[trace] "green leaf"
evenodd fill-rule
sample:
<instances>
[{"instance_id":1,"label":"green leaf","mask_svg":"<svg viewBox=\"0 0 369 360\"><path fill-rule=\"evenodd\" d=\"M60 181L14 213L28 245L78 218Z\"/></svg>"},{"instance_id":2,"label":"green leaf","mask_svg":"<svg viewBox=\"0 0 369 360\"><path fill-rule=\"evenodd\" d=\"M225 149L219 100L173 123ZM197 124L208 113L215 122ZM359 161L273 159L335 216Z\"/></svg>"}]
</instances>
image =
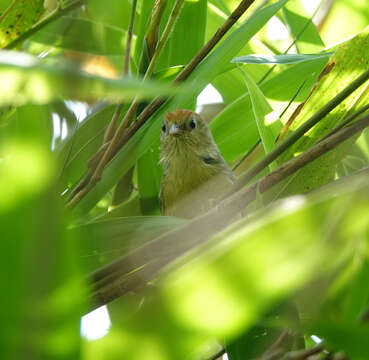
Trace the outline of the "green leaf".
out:
<instances>
[{"instance_id":1,"label":"green leaf","mask_svg":"<svg viewBox=\"0 0 369 360\"><path fill-rule=\"evenodd\" d=\"M82 260L82 263L85 273L92 271L134 249L142 245L150 240L178 227L186 222L186 220L175 218L160 216L139 216L133 217L107 218L90 222L70 229L70 232L77 235L81 233L86 234L79 242L79 256Z\"/></svg>"},{"instance_id":2,"label":"green leaf","mask_svg":"<svg viewBox=\"0 0 369 360\"><path fill-rule=\"evenodd\" d=\"M369 328L368 324L359 324L342 322L337 320L335 321L330 321L318 322L312 329L316 335L323 338L333 347L342 349L350 359L361 360L366 360L369 356L368 342L369 334Z\"/></svg>"},{"instance_id":3,"label":"green leaf","mask_svg":"<svg viewBox=\"0 0 369 360\"><path fill-rule=\"evenodd\" d=\"M137 35L136 45L134 49L134 59L137 69L141 55L143 47L144 38L147 28L149 27L152 10L154 4L154 0L143 0L141 3L141 11L138 15L136 22L137 26L136 27L136 37ZM140 4L140 2L137 3Z\"/></svg>"},{"instance_id":4,"label":"green leaf","mask_svg":"<svg viewBox=\"0 0 369 360\"><path fill-rule=\"evenodd\" d=\"M369 55L362 52L362 48L367 44L369 37L369 29L367 31L352 39L348 40L340 45L324 70L320 76L319 80L307 102L303 106L297 117L293 119L291 126L285 128L289 131L293 131L330 100L340 91L360 75L363 71L367 70L367 63L369 60ZM355 140L355 138L348 141L306 166L294 175L294 179L289 179L289 184L280 195L299 193L308 191L332 180L335 175L335 166L346 154ZM368 83L357 90L337 107L321 121L310 130L309 133L298 141L283 153L280 158L280 163L284 162L305 150L329 133L332 129L342 121L345 116L356 110L361 106L367 103L367 97L364 92L367 91Z\"/></svg>"},{"instance_id":5,"label":"green leaf","mask_svg":"<svg viewBox=\"0 0 369 360\"><path fill-rule=\"evenodd\" d=\"M60 167L61 180L65 186L71 185L79 179L87 169L87 162L96 152L102 144L105 131L112 117L115 110L115 106L108 106L88 116L73 132L69 133L69 136L57 147L55 151Z\"/></svg>"},{"instance_id":6,"label":"green leaf","mask_svg":"<svg viewBox=\"0 0 369 360\"><path fill-rule=\"evenodd\" d=\"M163 51L158 62L157 68L159 70L177 65L183 65L188 63L198 52L204 44L207 16L207 0L197 0L195 1L185 1L178 20L166 46ZM169 1L167 8L167 13L173 7L174 1ZM186 47L182 45L186 43Z\"/></svg>"},{"instance_id":7,"label":"green leaf","mask_svg":"<svg viewBox=\"0 0 369 360\"><path fill-rule=\"evenodd\" d=\"M327 53L317 54L296 54L274 55L263 55L253 54L247 56L237 57L231 60L232 63L260 64L293 64L301 62L309 61L322 58L329 58L333 53L332 51Z\"/></svg>"},{"instance_id":8,"label":"green leaf","mask_svg":"<svg viewBox=\"0 0 369 360\"><path fill-rule=\"evenodd\" d=\"M99 55L122 55L124 51L125 41L125 33L122 29L91 20L72 17L65 16L50 24L40 31L35 34L30 40L55 47L89 53Z\"/></svg>"},{"instance_id":9,"label":"green leaf","mask_svg":"<svg viewBox=\"0 0 369 360\"><path fill-rule=\"evenodd\" d=\"M92 100L104 98L114 101L130 100L138 96L144 98L151 98L160 94L165 95L174 94L180 92L180 88L176 88L168 84L149 81L145 81L144 86L142 80L135 78L110 79L97 76L90 75L64 63L41 60L33 56L12 51L0 51L0 79L2 86L0 86L0 106L7 105L21 105L27 103L36 103L41 104L51 102L52 100L62 98Z\"/></svg>"},{"instance_id":10,"label":"green leaf","mask_svg":"<svg viewBox=\"0 0 369 360\"><path fill-rule=\"evenodd\" d=\"M148 149L148 151L137 161L137 174L138 188L139 190L141 207L143 214L151 214L159 209L159 198L160 184L162 176L162 169L159 163L159 140Z\"/></svg>"},{"instance_id":11,"label":"green leaf","mask_svg":"<svg viewBox=\"0 0 369 360\"><path fill-rule=\"evenodd\" d=\"M103 24L111 25L111 26L120 28L126 30L128 27L132 2L128 0L109 0L108 4L100 0L88 0L87 8L89 17Z\"/></svg>"},{"instance_id":12,"label":"green leaf","mask_svg":"<svg viewBox=\"0 0 369 360\"><path fill-rule=\"evenodd\" d=\"M267 115L271 114L273 112L273 108L270 106L262 92L255 82L252 79L246 71L243 72L251 100L254 117L258 128L259 135L262 140L263 146L266 153L270 152L274 147L275 141L280 130L281 130L282 126L278 118L274 113L274 118L271 118L271 121L268 125L268 119ZM271 170L275 169L277 165L274 161L270 166Z\"/></svg>"},{"instance_id":13,"label":"green leaf","mask_svg":"<svg viewBox=\"0 0 369 360\"><path fill-rule=\"evenodd\" d=\"M1 11L0 18L0 48L3 48L11 42L16 39L30 28L34 24L39 21L45 10L43 6L44 0L21 1L23 2L11 0L4 4L0 4L5 6L0 6Z\"/></svg>"},{"instance_id":14,"label":"green leaf","mask_svg":"<svg viewBox=\"0 0 369 360\"><path fill-rule=\"evenodd\" d=\"M296 42L296 46L299 53L313 53L321 51L324 49L324 44L315 25L312 21L310 17L307 13L303 5L300 0L292 0L282 9L284 17L293 36L293 39L297 39Z\"/></svg>"},{"instance_id":15,"label":"green leaf","mask_svg":"<svg viewBox=\"0 0 369 360\"><path fill-rule=\"evenodd\" d=\"M230 69L219 75L212 81L212 85L220 92L225 103L229 104L234 101L239 97L244 94L245 90L244 85L244 80L241 73L239 71L236 66L232 69L234 65L230 64ZM269 50L265 46L259 42L254 38L253 38L239 51L238 55L257 53L271 54ZM268 70L269 70L270 66L266 65L256 65L249 65L247 68L251 77L257 82L263 77Z\"/></svg>"}]
</instances>

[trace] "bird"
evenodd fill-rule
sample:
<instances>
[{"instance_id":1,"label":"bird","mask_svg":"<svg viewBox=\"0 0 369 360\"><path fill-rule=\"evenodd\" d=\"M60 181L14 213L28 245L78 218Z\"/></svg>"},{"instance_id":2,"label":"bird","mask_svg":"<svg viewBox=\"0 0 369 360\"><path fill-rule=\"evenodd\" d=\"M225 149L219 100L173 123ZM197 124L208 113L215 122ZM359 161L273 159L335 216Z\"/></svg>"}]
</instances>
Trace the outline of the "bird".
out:
<instances>
[{"instance_id":1,"label":"bird","mask_svg":"<svg viewBox=\"0 0 369 360\"><path fill-rule=\"evenodd\" d=\"M160 139L160 163L163 169L163 175L160 188L160 208L163 215L190 219L202 214L217 204L221 197L227 193L236 179L228 165L222 156L214 140L211 132L207 124L200 115L190 110L178 109L166 114L162 123Z\"/></svg>"}]
</instances>

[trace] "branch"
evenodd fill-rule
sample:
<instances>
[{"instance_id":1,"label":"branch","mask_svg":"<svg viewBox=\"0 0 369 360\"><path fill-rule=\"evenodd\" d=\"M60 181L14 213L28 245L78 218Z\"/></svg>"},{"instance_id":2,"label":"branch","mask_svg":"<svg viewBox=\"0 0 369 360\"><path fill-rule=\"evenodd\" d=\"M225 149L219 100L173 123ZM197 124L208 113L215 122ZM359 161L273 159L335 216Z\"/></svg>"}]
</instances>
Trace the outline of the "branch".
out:
<instances>
[{"instance_id":1,"label":"branch","mask_svg":"<svg viewBox=\"0 0 369 360\"><path fill-rule=\"evenodd\" d=\"M307 349L292 351L290 352L285 355L284 359L289 360L304 360L308 358L309 356L317 354L323 351L324 347L322 343L319 344Z\"/></svg>"},{"instance_id":2,"label":"branch","mask_svg":"<svg viewBox=\"0 0 369 360\"><path fill-rule=\"evenodd\" d=\"M29 29L17 38L4 47L4 49L12 49L36 33L50 23L58 19L62 16L73 10L78 7L82 6L86 0L75 0L62 7L58 7L52 12L42 20L35 24Z\"/></svg>"},{"instance_id":3,"label":"branch","mask_svg":"<svg viewBox=\"0 0 369 360\"><path fill-rule=\"evenodd\" d=\"M146 283L156 277L163 268L171 262L195 247L203 243L232 222L245 207L255 200L257 193L263 193L306 165L365 128L369 126L369 114L354 123L342 129L328 138L316 144L297 157L290 160L282 165L274 171L248 187L241 190L226 199L207 213L189 222L180 228L165 234L156 239L90 274L86 280L94 287L91 296L93 304L91 310L107 303L127 292L142 288Z\"/></svg>"}]
</instances>

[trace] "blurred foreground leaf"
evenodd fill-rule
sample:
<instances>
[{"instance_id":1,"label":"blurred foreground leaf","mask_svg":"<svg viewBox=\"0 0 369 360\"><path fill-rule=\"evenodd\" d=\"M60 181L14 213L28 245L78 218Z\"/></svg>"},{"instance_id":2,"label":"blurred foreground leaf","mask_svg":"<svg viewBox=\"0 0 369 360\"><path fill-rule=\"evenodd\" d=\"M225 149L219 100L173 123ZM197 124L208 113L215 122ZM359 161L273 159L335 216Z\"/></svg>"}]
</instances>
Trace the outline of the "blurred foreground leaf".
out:
<instances>
[{"instance_id":1,"label":"blurred foreground leaf","mask_svg":"<svg viewBox=\"0 0 369 360\"><path fill-rule=\"evenodd\" d=\"M322 194L312 197L299 196L287 199L268 211L264 211L251 220L242 220L218 235L205 246L189 255L179 268L173 269L161 278L151 296L147 296L140 310L129 317L130 300L126 299L127 316L120 328L115 328L103 339L86 345L90 360L95 358L94 354L102 354L102 348L107 359L121 355L133 359L165 359L206 357L217 350L217 339L231 339L252 326L266 310L276 302L288 297L296 290L321 276L322 266L326 276L335 274L354 254L357 248L361 246L369 225L369 188L361 183L331 194ZM123 339L118 345L113 339L118 336Z\"/></svg>"},{"instance_id":2,"label":"blurred foreground leaf","mask_svg":"<svg viewBox=\"0 0 369 360\"><path fill-rule=\"evenodd\" d=\"M55 99L65 98L88 101L106 99L113 101L130 100L137 96L144 98L152 98L158 95L169 95L177 93L181 91L179 87L173 87L168 84L151 81L147 81L143 84L142 80L135 78L131 78L111 79L90 75L75 68L70 64L51 62L39 59L30 55L11 51L0 51L0 106L9 105L20 105L28 103L47 103Z\"/></svg>"},{"instance_id":3,"label":"blurred foreground leaf","mask_svg":"<svg viewBox=\"0 0 369 360\"><path fill-rule=\"evenodd\" d=\"M45 125L48 115L44 108L35 106L19 107L12 122L12 132L1 145L0 152L3 160L0 164L0 225L2 236L0 244L1 257L0 268L0 277L7 295L1 297L0 312L3 328L0 340L0 357L4 359L19 359L25 357L55 359L78 359L80 347L79 322L84 293L81 285L76 248L76 241L65 230L65 221L62 206L55 184L56 176L56 168L51 155L48 132Z\"/></svg>"}]
</instances>

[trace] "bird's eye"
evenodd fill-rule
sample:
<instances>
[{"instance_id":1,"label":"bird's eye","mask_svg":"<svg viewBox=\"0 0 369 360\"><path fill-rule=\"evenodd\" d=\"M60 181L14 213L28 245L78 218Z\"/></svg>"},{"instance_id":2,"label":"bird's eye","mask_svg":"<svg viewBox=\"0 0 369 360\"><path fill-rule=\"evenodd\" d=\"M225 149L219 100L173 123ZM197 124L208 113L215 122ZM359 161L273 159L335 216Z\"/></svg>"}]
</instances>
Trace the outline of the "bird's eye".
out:
<instances>
[{"instance_id":1,"label":"bird's eye","mask_svg":"<svg viewBox=\"0 0 369 360\"><path fill-rule=\"evenodd\" d=\"M195 119L191 119L189 123L189 127L192 129L195 129L197 124L196 125L196 120Z\"/></svg>"},{"instance_id":2,"label":"bird's eye","mask_svg":"<svg viewBox=\"0 0 369 360\"><path fill-rule=\"evenodd\" d=\"M161 130L164 132L166 132L166 126L167 125L163 124Z\"/></svg>"}]
</instances>

